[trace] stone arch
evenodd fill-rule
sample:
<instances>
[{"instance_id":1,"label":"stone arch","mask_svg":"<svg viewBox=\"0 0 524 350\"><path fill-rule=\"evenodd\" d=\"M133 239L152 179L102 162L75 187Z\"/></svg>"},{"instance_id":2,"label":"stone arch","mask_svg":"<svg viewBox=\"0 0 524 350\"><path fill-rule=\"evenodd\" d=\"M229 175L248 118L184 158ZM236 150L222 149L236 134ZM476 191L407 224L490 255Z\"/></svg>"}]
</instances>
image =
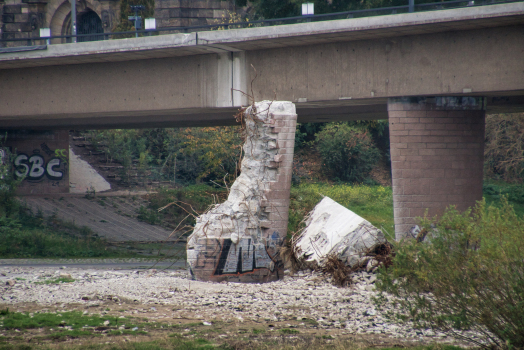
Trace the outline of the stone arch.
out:
<instances>
[{"instance_id":1,"label":"stone arch","mask_svg":"<svg viewBox=\"0 0 524 350\"><path fill-rule=\"evenodd\" d=\"M46 21L49 25L52 35L65 35L70 33L71 19L71 5L69 0L51 0L48 4L48 10L46 16ZM102 18L102 6L98 0L77 0L77 16L85 12L92 11L97 14L99 18ZM66 43L66 39L53 39L52 44Z\"/></svg>"},{"instance_id":2,"label":"stone arch","mask_svg":"<svg viewBox=\"0 0 524 350\"><path fill-rule=\"evenodd\" d=\"M101 17L93 11L89 9L85 9L87 10L78 14L78 21L77 34L85 34L104 33ZM78 37L78 42L91 41L99 40L103 40L103 36L97 35L92 35L84 37Z\"/></svg>"}]
</instances>

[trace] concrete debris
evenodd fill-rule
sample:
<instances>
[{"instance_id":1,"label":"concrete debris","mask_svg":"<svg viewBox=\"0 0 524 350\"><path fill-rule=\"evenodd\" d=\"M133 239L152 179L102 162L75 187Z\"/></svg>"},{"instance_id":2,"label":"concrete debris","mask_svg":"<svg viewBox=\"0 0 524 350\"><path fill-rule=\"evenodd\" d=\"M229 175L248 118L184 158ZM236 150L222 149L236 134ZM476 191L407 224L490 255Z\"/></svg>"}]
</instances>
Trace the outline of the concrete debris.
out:
<instances>
[{"instance_id":1,"label":"concrete debris","mask_svg":"<svg viewBox=\"0 0 524 350\"><path fill-rule=\"evenodd\" d=\"M228 199L223 203L215 206L206 213L198 217L194 230L188 239L187 250L187 259L191 272L197 280L207 281L254 282L258 283L277 280L284 275L278 255L278 251L286 234L289 191L290 187L293 143L296 120L295 106L290 102L263 101L247 108L243 116L245 128L245 142L243 146L244 157L241 166L241 173L231 187Z\"/></svg>"},{"instance_id":2,"label":"concrete debris","mask_svg":"<svg viewBox=\"0 0 524 350\"><path fill-rule=\"evenodd\" d=\"M314 262L319 266L323 266L329 256L335 256L349 267L354 268L365 265L368 272L378 267L378 261L367 255L379 245L387 243L383 233L366 220L334 201L328 197L324 197L309 214L306 220L306 228L299 234L295 244L295 251L301 255L296 258L303 259L307 262Z\"/></svg>"}]
</instances>

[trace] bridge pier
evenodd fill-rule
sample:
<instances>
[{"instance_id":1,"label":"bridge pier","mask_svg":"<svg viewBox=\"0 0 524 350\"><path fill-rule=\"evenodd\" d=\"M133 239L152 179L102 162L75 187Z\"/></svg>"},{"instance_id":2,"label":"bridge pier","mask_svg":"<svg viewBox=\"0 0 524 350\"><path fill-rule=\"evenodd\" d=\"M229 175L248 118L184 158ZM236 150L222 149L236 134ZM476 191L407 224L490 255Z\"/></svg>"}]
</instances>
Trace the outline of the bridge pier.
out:
<instances>
[{"instance_id":1,"label":"bridge pier","mask_svg":"<svg viewBox=\"0 0 524 350\"><path fill-rule=\"evenodd\" d=\"M273 281L283 278L283 264L278 252L285 239L287 232L295 133L297 116L294 103L284 101L262 101L248 108L244 113L245 131L246 138L243 147L243 159L241 165L241 173L230 188L228 199L197 218L195 227L188 239L187 248L187 259L192 276L199 281L260 283Z\"/></svg>"},{"instance_id":2,"label":"bridge pier","mask_svg":"<svg viewBox=\"0 0 524 350\"><path fill-rule=\"evenodd\" d=\"M472 206L482 198L485 109L486 99L481 97L409 97L407 98L389 98L388 103L394 208L395 236L398 241L407 236L409 231L416 223L416 217L422 217L427 209L430 216L440 215L450 205L456 205L457 209L464 210Z\"/></svg>"}]
</instances>

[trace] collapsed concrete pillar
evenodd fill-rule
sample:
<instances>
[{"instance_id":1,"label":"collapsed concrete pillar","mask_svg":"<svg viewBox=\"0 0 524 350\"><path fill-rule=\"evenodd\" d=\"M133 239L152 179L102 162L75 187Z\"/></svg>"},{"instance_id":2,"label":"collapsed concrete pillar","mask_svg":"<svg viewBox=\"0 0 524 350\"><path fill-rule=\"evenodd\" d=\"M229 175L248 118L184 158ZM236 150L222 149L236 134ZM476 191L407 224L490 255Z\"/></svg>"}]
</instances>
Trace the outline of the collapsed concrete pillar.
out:
<instances>
[{"instance_id":1,"label":"collapsed concrete pillar","mask_svg":"<svg viewBox=\"0 0 524 350\"><path fill-rule=\"evenodd\" d=\"M274 281L284 276L278 252L287 232L289 202L296 121L295 105L290 102L263 101L248 108L244 114L246 139L243 148L243 157L240 175L231 187L227 201L218 205L199 217L187 245L187 260L194 278L204 281L252 282L256 283Z\"/></svg>"},{"instance_id":2,"label":"collapsed concrete pillar","mask_svg":"<svg viewBox=\"0 0 524 350\"><path fill-rule=\"evenodd\" d=\"M425 97L389 99L388 106L390 133L390 146L392 169L395 234L397 240L406 237L411 228L416 224L416 217L423 217L427 208L430 216L440 215L450 205L455 205L459 211L475 205L476 201L482 200L483 169L485 98L473 97L445 97L425 98Z\"/></svg>"}]
</instances>

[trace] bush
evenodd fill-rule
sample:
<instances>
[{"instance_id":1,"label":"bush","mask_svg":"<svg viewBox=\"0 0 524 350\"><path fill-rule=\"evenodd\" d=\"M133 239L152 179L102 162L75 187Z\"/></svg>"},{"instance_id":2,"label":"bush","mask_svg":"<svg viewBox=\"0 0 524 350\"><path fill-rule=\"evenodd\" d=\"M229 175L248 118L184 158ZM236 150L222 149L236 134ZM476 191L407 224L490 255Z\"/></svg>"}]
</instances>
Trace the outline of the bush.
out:
<instances>
[{"instance_id":1,"label":"bush","mask_svg":"<svg viewBox=\"0 0 524 350\"><path fill-rule=\"evenodd\" d=\"M413 240L406 240L397 244L393 267L388 270L381 269L376 287L382 292L375 302L382 307L392 302L397 306L396 316L401 320L412 321L417 328L431 328L447 332L486 347L491 344L504 348L524 348L524 250L524 219L516 214L504 198L501 207L487 206L480 201L474 209L461 214L453 208L448 209L438 222L437 229L431 229L428 218L423 220L424 232L428 232L424 244ZM467 333L460 333L469 330L481 335L482 341L475 340ZM393 296L389 301L386 292Z\"/></svg>"},{"instance_id":2,"label":"bush","mask_svg":"<svg viewBox=\"0 0 524 350\"><path fill-rule=\"evenodd\" d=\"M334 177L342 181L357 182L361 182L365 181L369 174L380 158L380 154L372 139L366 131L351 127L344 123L329 123L322 131L317 134L317 148L322 157L324 164Z\"/></svg>"},{"instance_id":3,"label":"bush","mask_svg":"<svg viewBox=\"0 0 524 350\"><path fill-rule=\"evenodd\" d=\"M204 128L196 128L142 129L90 131L93 142L99 149L104 151L108 161L115 161L123 165L122 178L129 181L130 170L135 163L136 173L141 175L141 178L156 181L163 181L168 180L178 184L189 184L212 181L217 181L221 182L227 175L230 182L237 176L241 145L241 137L238 127L206 127Z\"/></svg>"}]
</instances>

